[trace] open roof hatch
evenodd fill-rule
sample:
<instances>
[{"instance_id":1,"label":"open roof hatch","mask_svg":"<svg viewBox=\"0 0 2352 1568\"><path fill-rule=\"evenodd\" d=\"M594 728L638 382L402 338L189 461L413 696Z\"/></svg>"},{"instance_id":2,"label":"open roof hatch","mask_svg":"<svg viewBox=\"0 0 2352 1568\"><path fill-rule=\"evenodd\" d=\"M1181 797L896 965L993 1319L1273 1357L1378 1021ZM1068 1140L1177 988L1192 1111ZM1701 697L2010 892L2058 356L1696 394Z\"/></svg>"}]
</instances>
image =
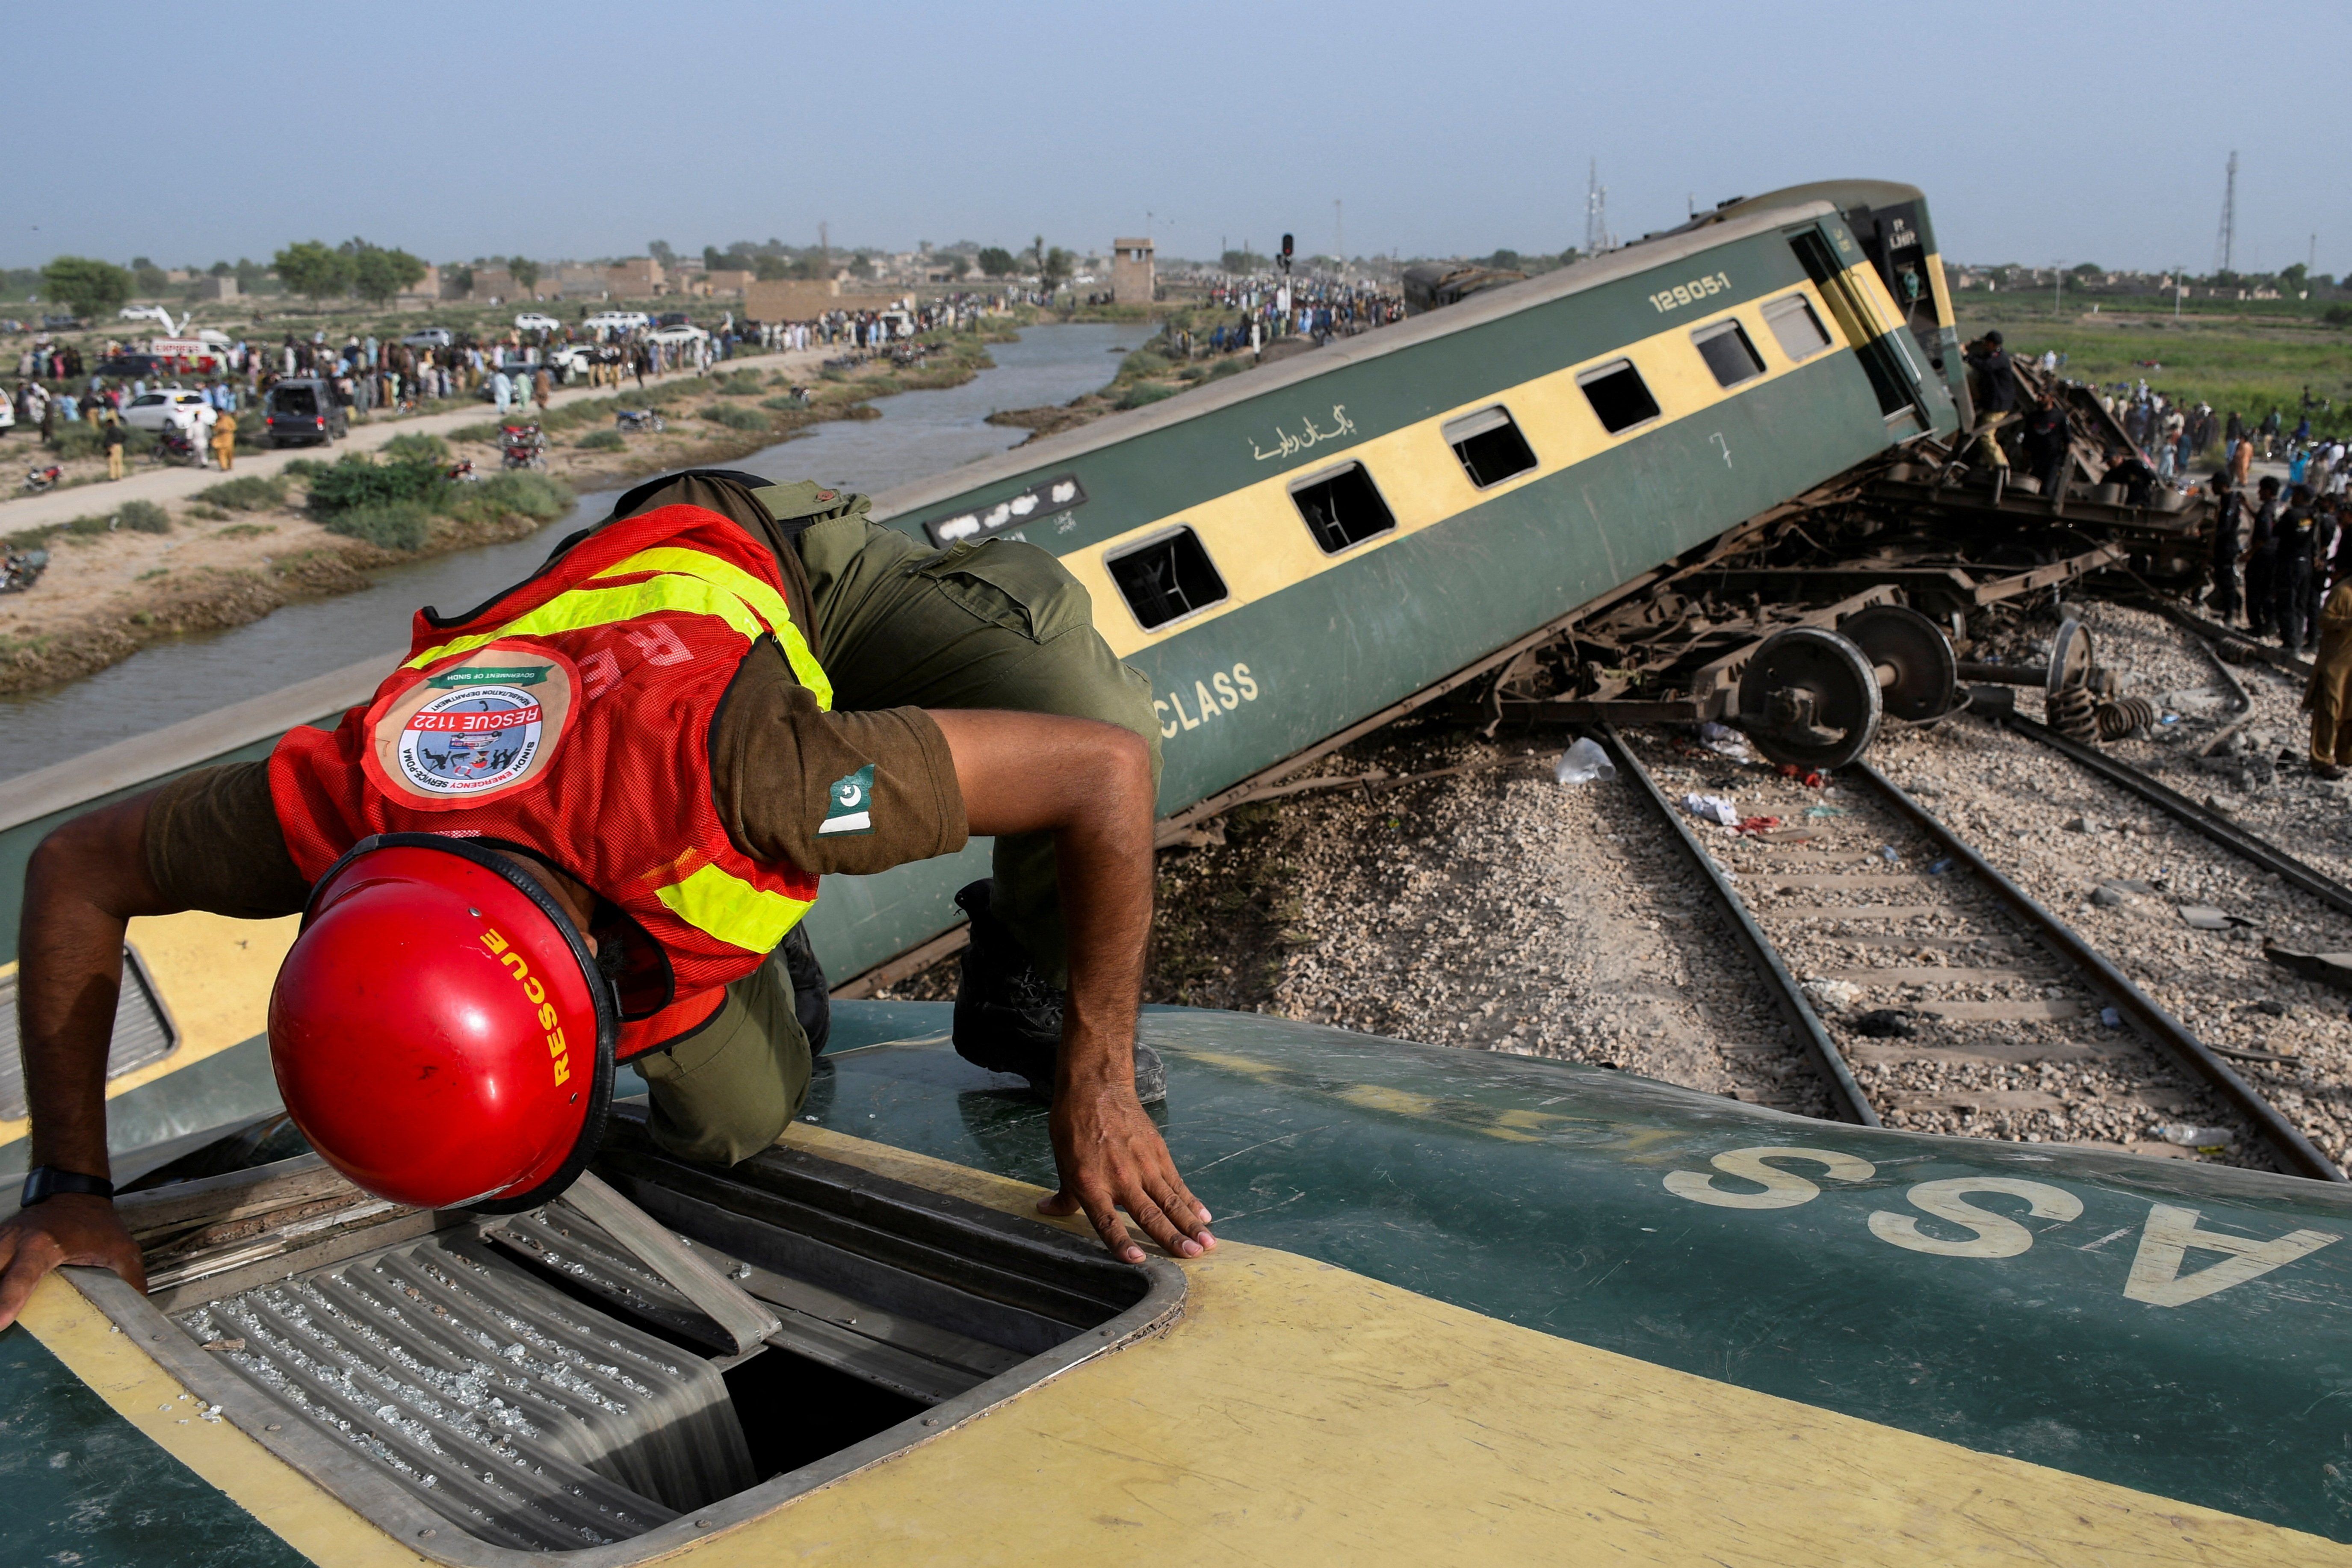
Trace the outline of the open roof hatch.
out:
<instances>
[{"instance_id":1,"label":"open roof hatch","mask_svg":"<svg viewBox=\"0 0 2352 1568\"><path fill-rule=\"evenodd\" d=\"M126 1195L125 1217L148 1250L154 1295L143 1298L104 1270L75 1270L75 1283L208 1405L403 1542L448 1563L508 1564L552 1553L599 1568L638 1563L740 1523L949 1428L1082 1362L1167 1324L1182 1310L1184 1276L1172 1262L1121 1266L1086 1238L780 1146L721 1172L663 1155L645 1133L641 1106L622 1105L594 1178L554 1204L514 1216L404 1211L366 1197L308 1159Z\"/></svg>"}]
</instances>

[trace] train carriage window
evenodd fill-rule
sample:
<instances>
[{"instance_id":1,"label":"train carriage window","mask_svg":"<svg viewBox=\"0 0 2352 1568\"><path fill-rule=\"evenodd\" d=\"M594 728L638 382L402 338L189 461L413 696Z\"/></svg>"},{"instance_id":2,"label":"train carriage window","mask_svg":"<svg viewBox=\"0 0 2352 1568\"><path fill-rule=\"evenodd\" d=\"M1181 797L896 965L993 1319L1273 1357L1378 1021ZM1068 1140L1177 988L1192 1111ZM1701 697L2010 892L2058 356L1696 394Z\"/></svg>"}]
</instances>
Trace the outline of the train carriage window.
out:
<instances>
[{"instance_id":1,"label":"train carriage window","mask_svg":"<svg viewBox=\"0 0 2352 1568\"><path fill-rule=\"evenodd\" d=\"M1703 328L1692 333L1694 342L1721 387L1729 388L1762 374L1764 365L1738 321L1731 320Z\"/></svg>"},{"instance_id":2,"label":"train carriage window","mask_svg":"<svg viewBox=\"0 0 2352 1568\"><path fill-rule=\"evenodd\" d=\"M1394 530L1396 521L1361 463L1352 463L1318 475L1292 487L1291 495L1318 546L1327 553L1335 554L1376 535Z\"/></svg>"},{"instance_id":3,"label":"train carriage window","mask_svg":"<svg viewBox=\"0 0 2352 1568\"><path fill-rule=\"evenodd\" d=\"M1661 409L1631 360L1621 359L1579 376L1579 384L1607 432L1613 436L1658 416Z\"/></svg>"},{"instance_id":4,"label":"train carriage window","mask_svg":"<svg viewBox=\"0 0 2352 1568\"><path fill-rule=\"evenodd\" d=\"M1829 345L1832 340L1807 300L1800 294L1768 302L1763 309L1764 317L1782 352L1793 362L1801 362Z\"/></svg>"},{"instance_id":5,"label":"train carriage window","mask_svg":"<svg viewBox=\"0 0 2352 1568\"><path fill-rule=\"evenodd\" d=\"M1108 570L1139 625L1146 630L1153 630L1226 599L1229 590L1192 527L1181 527L1105 561Z\"/></svg>"},{"instance_id":6,"label":"train carriage window","mask_svg":"<svg viewBox=\"0 0 2352 1568\"><path fill-rule=\"evenodd\" d=\"M1474 486L1482 489L1538 467L1538 458L1506 408L1497 405L1444 424L1441 434L1461 462Z\"/></svg>"}]
</instances>

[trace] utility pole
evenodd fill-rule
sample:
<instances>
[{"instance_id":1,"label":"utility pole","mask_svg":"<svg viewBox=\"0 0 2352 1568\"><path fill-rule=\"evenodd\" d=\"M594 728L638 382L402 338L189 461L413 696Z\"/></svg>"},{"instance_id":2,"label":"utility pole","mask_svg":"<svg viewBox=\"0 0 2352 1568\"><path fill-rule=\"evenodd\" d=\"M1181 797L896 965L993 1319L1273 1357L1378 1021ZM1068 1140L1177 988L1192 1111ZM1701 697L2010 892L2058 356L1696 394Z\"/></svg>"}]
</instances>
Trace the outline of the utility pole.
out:
<instances>
[{"instance_id":1,"label":"utility pole","mask_svg":"<svg viewBox=\"0 0 2352 1568\"><path fill-rule=\"evenodd\" d=\"M2221 216L2216 252L2216 272L2233 271L2234 238L2234 191L2239 155L2233 149L2228 159L2224 202Z\"/></svg>"},{"instance_id":2,"label":"utility pole","mask_svg":"<svg viewBox=\"0 0 2352 1568\"><path fill-rule=\"evenodd\" d=\"M1597 255L1611 248L1605 209L1607 191L1598 184L1596 158L1589 165L1585 255Z\"/></svg>"},{"instance_id":3,"label":"utility pole","mask_svg":"<svg viewBox=\"0 0 2352 1568\"><path fill-rule=\"evenodd\" d=\"M2063 258L2053 261L2053 318L2063 314L2063 281L2064 274Z\"/></svg>"},{"instance_id":4,"label":"utility pole","mask_svg":"<svg viewBox=\"0 0 2352 1568\"><path fill-rule=\"evenodd\" d=\"M1344 273L1346 259L1344 242L1343 210L1342 202L1335 198L1333 203L1335 213L1335 258L1339 272Z\"/></svg>"},{"instance_id":5,"label":"utility pole","mask_svg":"<svg viewBox=\"0 0 2352 1568\"><path fill-rule=\"evenodd\" d=\"M831 270L828 226L826 222L820 220L820 265L824 277L830 278Z\"/></svg>"}]
</instances>

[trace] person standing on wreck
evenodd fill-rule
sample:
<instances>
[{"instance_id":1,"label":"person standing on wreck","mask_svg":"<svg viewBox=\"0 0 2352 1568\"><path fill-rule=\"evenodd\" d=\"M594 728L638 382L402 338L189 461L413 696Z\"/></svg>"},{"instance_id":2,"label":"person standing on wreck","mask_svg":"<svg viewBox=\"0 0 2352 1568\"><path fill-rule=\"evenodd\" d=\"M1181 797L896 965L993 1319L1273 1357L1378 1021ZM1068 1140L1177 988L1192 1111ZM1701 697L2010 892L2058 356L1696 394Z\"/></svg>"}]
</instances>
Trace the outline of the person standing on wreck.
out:
<instances>
[{"instance_id":1,"label":"person standing on wreck","mask_svg":"<svg viewBox=\"0 0 2352 1568\"><path fill-rule=\"evenodd\" d=\"M142 1285L141 1254L111 1207L102 1083L128 919L194 909L248 918L303 915L269 1004L271 1060L287 1109L317 1152L363 1189L404 1205L516 1211L560 1194L596 1152L618 1061L646 1078L654 1140L678 1157L727 1165L773 1142L803 1102L828 1025L824 982L800 923L824 873L863 874L961 848L971 832L995 836L992 875L957 894L972 924L952 1026L958 1052L1046 1094L1060 1188L1040 1209L1087 1215L1115 1256L1144 1260L1118 1210L1171 1255L1196 1258L1215 1243L1143 1104L1165 1096L1165 1068L1135 1037L1150 901L1159 732L1144 678L1120 665L1092 626L1087 593L1047 552L1008 539L933 552L870 521L865 497L708 469L659 479L624 495L604 521L565 541L538 574L456 616L419 612L408 657L335 731L292 730L265 762L204 769L58 827L27 867L19 991L33 1160L21 1210L0 1226L0 1327L14 1319L38 1278L60 1263L101 1264Z\"/></svg>"}]
</instances>

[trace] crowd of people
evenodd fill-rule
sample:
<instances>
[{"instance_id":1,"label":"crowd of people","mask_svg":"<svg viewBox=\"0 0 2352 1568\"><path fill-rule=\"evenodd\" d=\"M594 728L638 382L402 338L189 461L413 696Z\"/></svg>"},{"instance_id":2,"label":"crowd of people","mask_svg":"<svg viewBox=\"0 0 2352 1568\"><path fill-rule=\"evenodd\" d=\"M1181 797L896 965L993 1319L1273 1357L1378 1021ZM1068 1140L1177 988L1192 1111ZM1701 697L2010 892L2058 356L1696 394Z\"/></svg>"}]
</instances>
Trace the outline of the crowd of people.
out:
<instances>
[{"instance_id":1,"label":"crowd of people","mask_svg":"<svg viewBox=\"0 0 2352 1568\"><path fill-rule=\"evenodd\" d=\"M1221 282L1210 290L1211 305L1236 312L1236 321L1213 328L1205 339L1210 349L1219 353L1247 347L1255 351L1280 337L1308 336L1319 344L1336 336L1349 336L1404 319L1403 296L1393 289L1316 277L1292 279L1276 276Z\"/></svg>"}]
</instances>

